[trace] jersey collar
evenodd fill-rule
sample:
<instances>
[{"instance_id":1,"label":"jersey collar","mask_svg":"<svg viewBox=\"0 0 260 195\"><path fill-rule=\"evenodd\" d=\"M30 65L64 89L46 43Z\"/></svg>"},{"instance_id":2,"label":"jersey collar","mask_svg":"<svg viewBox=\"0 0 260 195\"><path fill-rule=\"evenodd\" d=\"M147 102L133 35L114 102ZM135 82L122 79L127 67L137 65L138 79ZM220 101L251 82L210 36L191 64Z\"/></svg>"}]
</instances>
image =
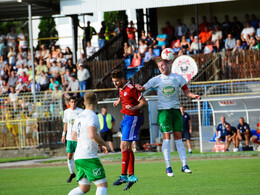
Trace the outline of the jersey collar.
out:
<instances>
[{"instance_id":1,"label":"jersey collar","mask_svg":"<svg viewBox=\"0 0 260 195\"><path fill-rule=\"evenodd\" d=\"M125 88L130 82L129 80L127 83L126 81L126 83L121 89L121 90Z\"/></svg>"}]
</instances>

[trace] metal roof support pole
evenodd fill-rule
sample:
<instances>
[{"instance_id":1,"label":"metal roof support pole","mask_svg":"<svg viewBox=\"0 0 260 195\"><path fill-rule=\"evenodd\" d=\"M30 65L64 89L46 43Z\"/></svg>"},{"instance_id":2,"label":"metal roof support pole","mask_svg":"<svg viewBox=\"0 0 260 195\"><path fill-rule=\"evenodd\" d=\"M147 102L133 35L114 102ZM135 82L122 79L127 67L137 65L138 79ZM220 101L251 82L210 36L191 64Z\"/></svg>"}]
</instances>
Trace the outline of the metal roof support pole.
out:
<instances>
[{"instance_id":1,"label":"metal roof support pole","mask_svg":"<svg viewBox=\"0 0 260 195\"><path fill-rule=\"evenodd\" d=\"M33 79L33 83L31 87L33 95L34 103L35 105L36 103L36 91L35 74L34 57L33 40L32 22L32 14L31 3L28 3L28 9L29 25L29 34L30 44L30 48L32 64L32 71Z\"/></svg>"},{"instance_id":2,"label":"metal roof support pole","mask_svg":"<svg viewBox=\"0 0 260 195\"><path fill-rule=\"evenodd\" d=\"M200 101L199 99L197 103L198 107L198 115L199 129L200 144L200 152L202 153L203 152L202 141L202 129L201 124L202 126L201 119L201 110Z\"/></svg>"},{"instance_id":3,"label":"metal roof support pole","mask_svg":"<svg viewBox=\"0 0 260 195\"><path fill-rule=\"evenodd\" d=\"M196 20L195 18L196 22L196 36L198 37L197 41L198 47L198 54L200 54L199 41L199 15L198 8L198 4L196 4L195 7L195 14Z\"/></svg>"}]
</instances>

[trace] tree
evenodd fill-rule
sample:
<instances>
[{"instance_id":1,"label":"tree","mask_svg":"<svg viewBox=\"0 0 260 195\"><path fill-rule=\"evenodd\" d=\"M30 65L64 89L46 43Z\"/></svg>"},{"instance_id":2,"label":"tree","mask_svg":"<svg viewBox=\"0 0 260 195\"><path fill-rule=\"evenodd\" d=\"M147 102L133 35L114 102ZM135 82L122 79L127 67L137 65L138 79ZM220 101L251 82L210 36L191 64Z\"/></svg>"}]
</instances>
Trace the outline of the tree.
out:
<instances>
[{"instance_id":1,"label":"tree","mask_svg":"<svg viewBox=\"0 0 260 195\"><path fill-rule=\"evenodd\" d=\"M106 26L108 26L108 28L112 31L114 31L116 27L116 22L119 21L120 21L122 27L126 27L127 25L127 14L126 16L125 11L114 11L112 12L105 12L104 15L104 21Z\"/></svg>"},{"instance_id":2,"label":"tree","mask_svg":"<svg viewBox=\"0 0 260 195\"><path fill-rule=\"evenodd\" d=\"M54 20L54 18L42 18L38 27L40 31L38 35L38 38L45 38L58 37L58 33L56 29L56 24ZM52 46L50 45L55 45L55 44L58 40L58 38L56 39L40 40L39 39L37 48L41 47L40 46L40 44L45 44L47 49L48 48Z\"/></svg>"}]
</instances>

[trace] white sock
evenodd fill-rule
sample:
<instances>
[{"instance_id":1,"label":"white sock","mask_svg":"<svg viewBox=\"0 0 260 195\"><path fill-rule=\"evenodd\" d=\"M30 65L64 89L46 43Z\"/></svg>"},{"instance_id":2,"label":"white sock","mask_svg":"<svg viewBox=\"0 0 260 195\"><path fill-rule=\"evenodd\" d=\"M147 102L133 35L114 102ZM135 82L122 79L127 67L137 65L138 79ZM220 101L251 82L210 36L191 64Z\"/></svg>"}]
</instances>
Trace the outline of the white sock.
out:
<instances>
[{"instance_id":1,"label":"white sock","mask_svg":"<svg viewBox=\"0 0 260 195\"><path fill-rule=\"evenodd\" d=\"M189 149L189 152L192 152L192 149Z\"/></svg>"},{"instance_id":2,"label":"white sock","mask_svg":"<svg viewBox=\"0 0 260 195\"><path fill-rule=\"evenodd\" d=\"M84 195L84 191L83 193L79 187L78 187L74 188L74 189L70 191L68 195Z\"/></svg>"},{"instance_id":3,"label":"white sock","mask_svg":"<svg viewBox=\"0 0 260 195\"><path fill-rule=\"evenodd\" d=\"M170 160L171 156L170 158L170 139L163 139L162 148L162 150L166 166L166 168L171 167Z\"/></svg>"},{"instance_id":4,"label":"white sock","mask_svg":"<svg viewBox=\"0 0 260 195\"><path fill-rule=\"evenodd\" d=\"M96 195L107 195L107 188L105 187L97 187L96 191Z\"/></svg>"},{"instance_id":5,"label":"white sock","mask_svg":"<svg viewBox=\"0 0 260 195\"><path fill-rule=\"evenodd\" d=\"M69 159L71 160L67 160L68 164L68 167L71 174L75 173L74 172L74 163L73 159Z\"/></svg>"},{"instance_id":6,"label":"white sock","mask_svg":"<svg viewBox=\"0 0 260 195\"><path fill-rule=\"evenodd\" d=\"M180 140L175 140L176 145L177 149L177 150L179 154L180 160L181 158L182 166L183 166L187 165L187 161L186 152L184 145L182 141L182 139L178 139Z\"/></svg>"}]
</instances>

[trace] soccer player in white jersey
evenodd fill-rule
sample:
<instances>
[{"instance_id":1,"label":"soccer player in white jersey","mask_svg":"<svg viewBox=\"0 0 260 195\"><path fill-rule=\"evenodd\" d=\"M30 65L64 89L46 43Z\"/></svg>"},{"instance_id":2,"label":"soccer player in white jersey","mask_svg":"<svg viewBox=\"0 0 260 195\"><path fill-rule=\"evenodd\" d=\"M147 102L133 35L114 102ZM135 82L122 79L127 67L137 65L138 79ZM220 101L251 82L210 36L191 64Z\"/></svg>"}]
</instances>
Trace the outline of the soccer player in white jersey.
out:
<instances>
[{"instance_id":1,"label":"soccer player in white jersey","mask_svg":"<svg viewBox=\"0 0 260 195\"><path fill-rule=\"evenodd\" d=\"M72 179L76 177L75 173L74 172L74 166L73 155L76 149L77 143L78 142L73 141L72 138L72 130L74 122L76 118L83 110L83 109L76 107L76 97L71 97L69 101L70 108L69 108L64 111L64 116L63 120L64 124L62 136L62 138L61 140L64 145L65 143L65 138L67 141L66 149L67 155L67 160L70 173L71 174L67 181L69 184L72 180Z\"/></svg>"},{"instance_id":2,"label":"soccer player in white jersey","mask_svg":"<svg viewBox=\"0 0 260 195\"><path fill-rule=\"evenodd\" d=\"M102 146L103 151L107 154L108 150L105 141L101 138L99 134L100 130L100 126L98 117L95 112L97 104L97 98L95 93L89 91L85 93L84 98L85 109L76 119L73 128L72 136L73 140L77 141L77 146L74 158L77 170L77 181L79 182L79 186L70 191L68 195L82 195L90 190L92 181L97 187L96 191L96 195L107 195L107 185L108 187L105 171L99 159L97 154L98 150L98 145Z\"/></svg>"},{"instance_id":3,"label":"soccer player in white jersey","mask_svg":"<svg viewBox=\"0 0 260 195\"><path fill-rule=\"evenodd\" d=\"M170 161L170 139L172 131L178 152L182 163L182 167L181 171L187 173L192 173L187 164L186 151L182 139L183 124L182 123L182 115L180 110L179 93L179 88L181 88L186 96L190 98L195 98L200 99L201 97L190 92L186 84L185 80L182 76L177 74L171 73L171 65L166 61L160 58L156 61L161 74L157 76L152 78L143 86L137 84L136 88L141 91L144 91L150 88L157 88L158 98L158 112L157 121L160 129L163 134L163 139L162 150L164 158L166 165L166 170L167 176L174 176L171 166Z\"/></svg>"}]
</instances>

